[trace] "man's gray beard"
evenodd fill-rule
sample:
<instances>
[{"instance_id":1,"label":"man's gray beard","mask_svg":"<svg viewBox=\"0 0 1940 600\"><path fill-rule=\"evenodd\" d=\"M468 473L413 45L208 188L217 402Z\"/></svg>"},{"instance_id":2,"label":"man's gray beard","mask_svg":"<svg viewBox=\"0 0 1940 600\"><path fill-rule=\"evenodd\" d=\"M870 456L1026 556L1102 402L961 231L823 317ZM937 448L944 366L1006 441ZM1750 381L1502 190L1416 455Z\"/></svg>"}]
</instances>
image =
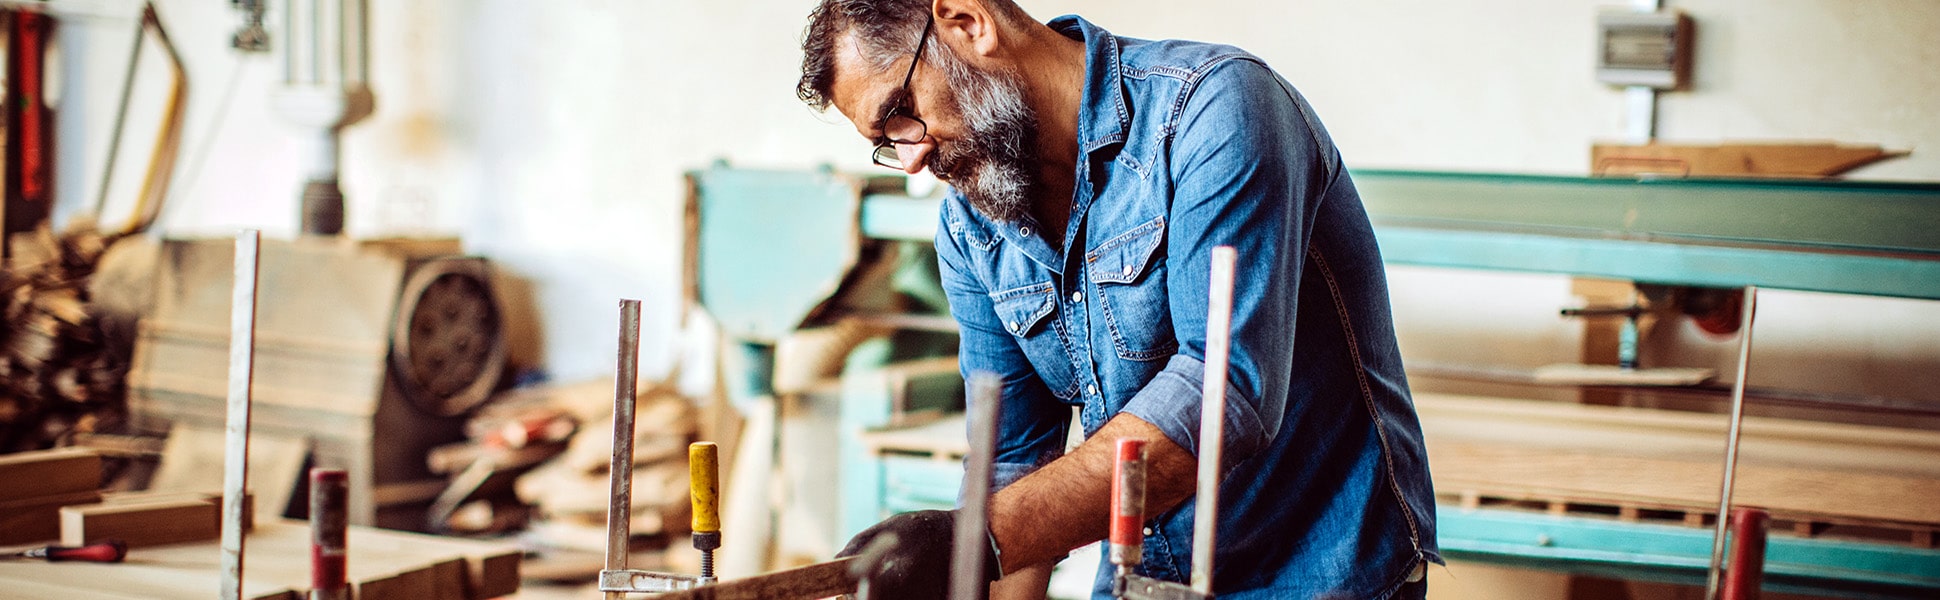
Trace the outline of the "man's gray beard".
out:
<instances>
[{"instance_id":1,"label":"man's gray beard","mask_svg":"<svg viewBox=\"0 0 1940 600\"><path fill-rule=\"evenodd\" d=\"M963 194L974 209L996 221L1016 221L1030 213L1032 195L1041 187L1036 170L1037 123L1034 113L1025 100L1020 79L1013 73L980 71L961 61L943 44L933 46L952 89L952 99L966 123L967 133L955 141L938 147L928 163L932 173L945 180Z\"/></svg>"}]
</instances>

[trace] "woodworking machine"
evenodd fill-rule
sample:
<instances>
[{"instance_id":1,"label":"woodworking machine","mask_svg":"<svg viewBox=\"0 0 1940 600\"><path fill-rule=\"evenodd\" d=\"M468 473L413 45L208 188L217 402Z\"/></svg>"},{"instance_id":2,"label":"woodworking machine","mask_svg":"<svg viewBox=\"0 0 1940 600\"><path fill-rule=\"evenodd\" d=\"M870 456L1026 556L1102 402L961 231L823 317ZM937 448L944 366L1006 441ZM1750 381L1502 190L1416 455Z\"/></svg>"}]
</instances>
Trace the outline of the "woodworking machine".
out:
<instances>
[{"instance_id":1,"label":"woodworking machine","mask_svg":"<svg viewBox=\"0 0 1940 600\"><path fill-rule=\"evenodd\" d=\"M1747 287L1936 300L1940 295L1940 185L1806 181L1597 178L1359 170L1352 173L1388 264L1456 269L1558 274L1635 282L1647 289L1692 290L1718 297L1736 297ZM766 321L765 332L809 325L814 308L852 298L894 294L926 301L882 308L876 319L915 331L949 329L927 245L935 235L938 199L908 197L878 184L831 189L829 171L754 171L718 166L694 173L697 271L702 304L715 311L725 285L776 293L772 299L750 291L739 295L734 314L785 313L791 317ZM841 525L832 537L835 544L893 512L953 506L962 474L960 467L922 454L960 452L961 441L922 441L881 429L929 423L921 414L958 407L962 382L948 356L953 336L940 332L928 346L894 336L866 341L848 352L841 389ZM1712 528L1462 505L1439 505L1440 546L1452 558L1614 577L1703 585L1718 537ZM1940 551L1929 546L1773 534L1766 547L1764 590L1895 598L1928 597L1940 589ZM1883 399L1714 385L1682 386L1681 390L1720 399L1737 387L1744 395L1832 409L1896 410L1908 408ZM863 257L855 262L835 261L813 281L773 281L809 252ZM908 258L889 278L868 279L869 254L888 247ZM1724 461L1726 415L1684 414L1716 422L1714 469ZM1706 476L1713 504L1702 514L1717 514L1719 480ZM961 425L935 422L934 431L961 431ZM732 334L753 321L722 326ZM784 232L759 224L790 224ZM1705 324L1729 331L1731 323Z\"/></svg>"}]
</instances>

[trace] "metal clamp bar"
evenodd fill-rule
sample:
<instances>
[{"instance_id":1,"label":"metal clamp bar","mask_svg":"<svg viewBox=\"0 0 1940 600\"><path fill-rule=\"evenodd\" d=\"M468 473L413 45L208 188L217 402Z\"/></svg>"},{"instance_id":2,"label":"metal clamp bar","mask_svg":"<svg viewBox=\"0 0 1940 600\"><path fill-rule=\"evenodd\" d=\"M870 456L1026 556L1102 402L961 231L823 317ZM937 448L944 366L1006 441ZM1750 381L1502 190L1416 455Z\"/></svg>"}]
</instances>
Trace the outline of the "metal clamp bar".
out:
<instances>
[{"instance_id":1,"label":"metal clamp bar","mask_svg":"<svg viewBox=\"0 0 1940 600\"><path fill-rule=\"evenodd\" d=\"M1744 409L1744 396L1747 383L1757 292L1757 286L1747 286L1744 291L1740 331L1740 339L1736 378L1733 387L1730 420L1713 547L1708 571L1705 597L1709 600L1716 599L1719 590L1726 545L1726 533L1730 514L1735 471Z\"/></svg>"},{"instance_id":2,"label":"metal clamp bar","mask_svg":"<svg viewBox=\"0 0 1940 600\"><path fill-rule=\"evenodd\" d=\"M1227 379L1236 250L1228 245L1213 248L1211 259L1205 369L1202 384L1203 407L1198 458L1198 489L1196 493L1191 589L1204 597L1212 596L1214 547L1216 538L1219 479L1222 474L1221 453L1223 445L1224 402Z\"/></svg>"},{"instance_id":3,"label":"metal clamp bar","mask_svg":"<svg viewBox=\"0 0 1940 600\"><path fill-rule=\"evenodd\" d=\"M599 575L598 585L601 592L605 592L610 597L616 594L633 593L662 593L694 589L701 586L699 578L685 575L639 570L602 570Z\"/></svg>"},{"instance_id":4,"label":"metal clamp bar","mask_svg":"<svg viewBox=\"0 0 1940 600\"><path fill-rule=\"evenodd\" d=\"M965 477L961 487L963 508L959 511L954 534L954 554L950 580L952 600L974 600L984 597L988 582L986 578L985 550L991 542L988 534L989 502L992 479L996 425L1001 406L1002 382L996 374L980 372L972 375L968 385L969 432L970 452L965 461Z\"/></svg>"},{"instance_id":5,"label":"metal clamp bar","mask_svg":"<svg viewBox=\"0 0 1940 600\"><path fill-rule=\"evenodd\" d=\"M604 568L601 574L601 588L608 600L623 600L626 589L610 590L605 583L609 573L634 573L627 570L630 534L631 479L633 467L633 444L634 440L640 307L640 300L624 299L620 303L620 325L618 337L618 363L616 371L615 388L613 450L610 465L610 501L607 519L607 545Z\"/></svg>"},{"instance_id":6,"label":"metal clamp bar","mask_svg":"<svg viewBox=\"0 0 1940 600\"><path fill-rule=\"evenodd\" d=\"M1206 600L1212 596L1203 594L1191 587L1174 582L1128 573L1121 578L1119 584L1119 600Z\"/></svg>"},{"instance_id":7,"label":"metal clamp bar","mask_svg":"<svg viewBox=\"0 0 1940 600\"><path fill-rule=\"evenodd\" d=\"M246 507L243 496L247 486L249 439L251 416L251 388L253 380L253 356L260 250L260 230L245 230L236 235L230 341L221 534L220 541L222 575L219 593L224 600L236 600L241 597L244 563Z\"/></svg>"}]
</instances>

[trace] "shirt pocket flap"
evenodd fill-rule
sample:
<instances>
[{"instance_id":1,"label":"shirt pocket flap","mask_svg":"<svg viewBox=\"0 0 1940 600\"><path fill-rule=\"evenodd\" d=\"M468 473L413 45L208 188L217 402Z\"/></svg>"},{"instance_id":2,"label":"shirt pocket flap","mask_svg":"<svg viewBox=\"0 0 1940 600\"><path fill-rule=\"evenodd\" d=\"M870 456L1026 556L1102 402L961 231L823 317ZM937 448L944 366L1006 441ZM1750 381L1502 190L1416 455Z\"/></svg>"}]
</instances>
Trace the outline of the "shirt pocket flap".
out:
<instances>
[{"instance_id":1,"label":"shirt pocket flap","mask_svg":"<svg viewBox=\"0 0 1940 600\"><path fill-rule=\"evenodd\" d=\"M1164 217L1162 216L1134 227L1130 230L1104 243L1087 254L1087 261L1092 280L1099 284L1127 284L1138 280L1160 256L1158 251L1162 244L1165 232Z\"/></svg>"},{"instance_id":2,"label":"shirt pocket flap","mask_svg":"<svg viewBox=\"0 0 1940 600\"><path fill-rule=\"evenodd\" d=\"M991 294L996 314L1002 321L1002 326L1015 336L1022 337L1029 335L1037 329L1053 311L1055 304L1052 285L1047 282L1012 289Z\"/></svg>"}]
</instances>

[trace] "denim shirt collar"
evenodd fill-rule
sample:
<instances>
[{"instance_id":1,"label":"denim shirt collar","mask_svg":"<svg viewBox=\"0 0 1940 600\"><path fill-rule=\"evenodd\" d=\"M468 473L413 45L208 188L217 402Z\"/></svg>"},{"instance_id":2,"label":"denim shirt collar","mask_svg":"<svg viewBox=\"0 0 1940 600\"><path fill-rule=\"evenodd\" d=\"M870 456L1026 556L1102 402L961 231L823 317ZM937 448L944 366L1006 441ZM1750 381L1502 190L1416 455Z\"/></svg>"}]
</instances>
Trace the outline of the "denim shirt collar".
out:
<instances>
[{"instance_id":1,"label":"denim shirt collar","mask_svg":"<svg viewBox=\"0 0 1940 600\"><path fill-rule=\"evenodd\" d=\"M1121 77L1120 46L1116 37L1079 16L1065 15L1052 20L1047 25L1065 36L1083 41L1086 48L1086 73L1078 126L1078 139L1080 150L1087 155L1111 145L1124 142L1129 123L1129 114Z\"/></svg>"}]
</instances>

